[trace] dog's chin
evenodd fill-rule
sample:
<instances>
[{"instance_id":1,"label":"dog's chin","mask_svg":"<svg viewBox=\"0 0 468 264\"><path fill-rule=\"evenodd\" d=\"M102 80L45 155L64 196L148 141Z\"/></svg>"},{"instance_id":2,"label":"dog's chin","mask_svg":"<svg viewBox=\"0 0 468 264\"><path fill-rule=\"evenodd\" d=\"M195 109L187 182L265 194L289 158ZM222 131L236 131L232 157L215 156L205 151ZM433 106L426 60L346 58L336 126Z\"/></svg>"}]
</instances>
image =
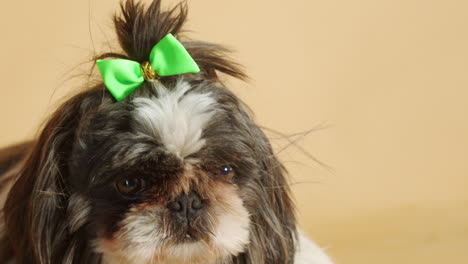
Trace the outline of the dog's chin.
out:
<instances>
[{"instance_id":1,"label":"dog's chin","mask_svg":"<svg viewBox=\"0 0 468 264\"><path fill-rule=\"evenodd\" d=\"M205 216L205 221L201 221L202 225L181 225L164 220L165 209L157 205L152 206L142 205L134 207L128 212L120 223L120 228L109 238L101 238L96 241L96 251L103 253L104 263L137 263L141 264L150 263L219 263L223 260L239 254L249 242L249 231L250 223L249 214L233 186L226 185L216 189L218 201L211 206L210 213Z\"/></svg>"}]
</instances>

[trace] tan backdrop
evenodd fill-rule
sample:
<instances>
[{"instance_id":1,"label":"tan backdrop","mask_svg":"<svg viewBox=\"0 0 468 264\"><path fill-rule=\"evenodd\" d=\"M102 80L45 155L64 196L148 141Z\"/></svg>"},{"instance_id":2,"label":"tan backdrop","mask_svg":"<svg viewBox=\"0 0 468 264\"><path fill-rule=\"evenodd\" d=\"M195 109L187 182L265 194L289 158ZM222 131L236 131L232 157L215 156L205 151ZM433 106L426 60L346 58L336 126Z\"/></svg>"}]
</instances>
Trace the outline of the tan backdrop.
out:
<instances>
[{"instance_id":1,"label":"tan backdrop","mask_svg":"<svg viewBox=\"0 0 468 264\"><path fill-rule=\"evenodd\" d=\"M243 0L231 1L206 0L189 2L191 8L189 26L191 37L229 45L237 50L235 57L245 65L253 80L249 83L230 82L232 89L253 108L259 124L289 134L320 128L302 139L294 137L302 148L333 168L320 166L295 146L282 151L287 141L273 138L280 156L294 176L293 185L304 230L328 250L338 263L468 263L468 161L468 103L468 1L464 0L331 0L327 1L305 0ZM0 9L1 55L0 146L32 137L40 123L67 92L80 88L80 79L65 81L72 75L85 75L89 65L74 67L91 57L93 50L102 51L115 43L110 24L110 16L117 8L117 0L81 1L44 0L40 1L3 1Z\"/></svg>"}]
</instances>

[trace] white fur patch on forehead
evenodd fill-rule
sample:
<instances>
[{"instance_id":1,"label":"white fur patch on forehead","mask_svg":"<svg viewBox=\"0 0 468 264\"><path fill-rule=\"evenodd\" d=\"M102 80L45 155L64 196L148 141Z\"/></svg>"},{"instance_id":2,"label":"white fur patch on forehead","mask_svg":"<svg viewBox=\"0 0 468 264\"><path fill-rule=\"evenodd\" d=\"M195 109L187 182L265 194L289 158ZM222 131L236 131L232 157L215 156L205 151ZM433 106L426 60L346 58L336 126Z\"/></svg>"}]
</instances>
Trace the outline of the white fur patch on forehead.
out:
<instances>
[{"instance_id":1,"label":"white fur patch on forehead","mask_svg":"<svg viewBox=\"0 0 468 264\"><path fill-rule=\"evenodd\" d=\"M175 87L169 89L160 83L155 83L155 87L158 97L138 97L133 100L136 107L136 119L141 125L144 133L160 138L168 151L173 153L181 158L183 158L198 151L204 146L205 142L202 136L203 129L216 112L216 102L210 93L199 93L187 92L190 88L190 84L182 79L179 79Z\"/></svg>"}]
</instances>

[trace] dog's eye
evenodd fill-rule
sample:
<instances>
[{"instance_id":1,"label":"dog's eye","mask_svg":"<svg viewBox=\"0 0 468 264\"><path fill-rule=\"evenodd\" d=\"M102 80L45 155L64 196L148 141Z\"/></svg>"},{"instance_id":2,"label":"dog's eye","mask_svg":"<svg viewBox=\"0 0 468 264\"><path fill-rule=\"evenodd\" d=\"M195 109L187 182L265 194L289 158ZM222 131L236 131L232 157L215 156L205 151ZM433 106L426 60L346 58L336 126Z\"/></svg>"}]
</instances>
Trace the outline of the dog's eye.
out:
<instances>
[{"instance_id":1,"label":"dog's eye","mask_svg":"<svg viewBox=\"0 0 468 264\"><path fill-rule=\"evenodd\" d=\"M144 186L144 182L141 178L137 178L134 177L130 178L125 178L119 179L116 183L116 187L118 191L122 194L126 196L132 195L140 191Z\"/></svg>"},{"instance_id":2,"label":"dog's eye","mask_svg":"<svg viewBox=\"0 0 468 264\"><path fill-rule=\"evenodd\" d=\"M225 165L227 166L223 166L220 170L220 172L219 170L220 175L227 177L231 179L233 178L235 172L233 167L232 167L228 165Z\"/></svg>"},{"instance_id":3,"label":"dog's eye","mask_svg":"<svg viewBox=\"0 0 468 264\"><path fill-rule=\"evenodd\" d=\"M234 169L230 166L223 166L220 171L221 174L223 175L227 175L231 173L231 171L232 173Z\"/></svg>"}]
</instances>

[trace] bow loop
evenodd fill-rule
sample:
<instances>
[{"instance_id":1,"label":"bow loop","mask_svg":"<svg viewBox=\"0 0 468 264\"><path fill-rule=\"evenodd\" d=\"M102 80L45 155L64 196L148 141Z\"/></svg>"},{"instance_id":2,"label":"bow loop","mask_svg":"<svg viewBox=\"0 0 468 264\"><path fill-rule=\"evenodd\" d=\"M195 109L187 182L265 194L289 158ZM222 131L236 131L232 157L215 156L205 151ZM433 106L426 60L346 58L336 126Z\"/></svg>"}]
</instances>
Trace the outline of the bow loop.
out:
<instances>
[{"instance_id":1,"label":"bow loop","mask_svg":"<svg viewBox=\"0 0 468 264\"><path fill-rule=\"evenodd\" d=\"M96 63L107 88L117 101L121 101L130 94L146 80L153 80L160 76L168 76L189 73L196 73L200 71L199 67L184 47L172 34L168 34L157 44L153 48L150 54L149 62L145 62L140 65L139 63L131 60L120 59L108 60L97 60Z\"/></svg>"},{"instance_id":2,"label":"bow loop","mask_svg":"<svg viewBox=\"0 0 468 264\"><path fill-rule=\"evenodd\" d=\"M198 66L184 47L172 34L169 34L161 40L158 44L154 46L150 54L150 62L152 67L156 72L160 76L168 76L175 75L183 73L195 73L200 71Z\"/></svg>"}]
</instances>

